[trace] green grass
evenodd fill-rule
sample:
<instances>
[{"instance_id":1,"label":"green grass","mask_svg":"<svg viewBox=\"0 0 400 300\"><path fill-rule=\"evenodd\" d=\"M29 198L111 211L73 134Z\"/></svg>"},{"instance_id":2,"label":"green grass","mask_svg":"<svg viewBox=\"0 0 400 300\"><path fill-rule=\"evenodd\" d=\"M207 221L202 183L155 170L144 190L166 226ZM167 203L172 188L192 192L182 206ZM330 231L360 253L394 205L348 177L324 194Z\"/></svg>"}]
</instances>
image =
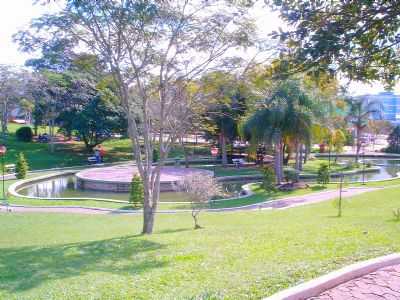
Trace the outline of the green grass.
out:
<instances>
[{"instance_id":1,"label":"green grass","mask_svg":"<svg viewBox=\"0 0 400 300\"><path fill-rule=\"evenodd\" d=\"M393 221L391 209L399 207L398 189L389 189L356 196L345 201L343 218L337 218L331 202L323 203L281 211L264 211L225 213L202 213L199 221L205 228L201 230L192 230L192 221L189 214L157 215L155 233L151 236L140 236L141 216L101 216L50 214L0 214L0 225L2 232L0 243L0 299L258 299L354 262L394 252L400 250L400 223Z\"/></svg>"},{"instance_id":2,"label":"green grass","mask_svg":"<svg viewBox=\"0 0 400 300\"><path fill-rule=\"evenodd\" d=\"M304 164L302 173L314 174L318 174L318 170L322 163L323 164L327 164L328 166L328 160L326 159L311 159L313 160L308 160L306 164ZM331 161L330 167L330 171L331 173L335 173L343 171L346 171L357 170L358 168L354 166L349 166L341 164L335 163L333 158Z\"/></svg>"},{"instance_id":3,"label":"green grass","mask_svg":"<svg viewBox=\"0 0 400 300\"><path fill-rule=\"evenodd\" d=\"M15 132L21 125L11 123L8 127L9 133L6 139L5 143L7 147L6 163L15 163L19 152L24 152L27 159L32 170L46 169L50 168L83 165L87 165L87 157L93 154L87 152L84 146L83 142L75 142L67 144L55 144L55 152L51 153L48 144L35 142L27 143L18 141L15 136ZM105 162L112 162L128 160L132 160L132 148L130 139L111 139L102 143L107 152L105 158ZM201 144L197 145L188 145L189 152L195 155L209 154L209 148ZM173 147L169 157L183 157L183 150L179 147ZM39 127L39 133L47 132L45 127Z\"/></svg>"},{"instance_id":4,"label":"green grass","mask_svg":"<svg viewBox=\"0 0 400 300\"><path fill-rule=\"evenodd\" d=\"M239 168L231 167L227 167L225 168L221 166L211 167L213 166L197 166L197 167L206 169L214 171L215 176L219 177L228 176L253 175L261 175L259 167L243 167ZM327 160L321 159L314 159L312 160L308 160L306 164L304 164L302 174L317 174L319 168L321 164L328 164ZM330 170L331 173L336 173L336 172L357 170L356 167L342 165L334 163L332 159ZM290 161L289 165L294 165Z\"/></svg>"}]
</instances>

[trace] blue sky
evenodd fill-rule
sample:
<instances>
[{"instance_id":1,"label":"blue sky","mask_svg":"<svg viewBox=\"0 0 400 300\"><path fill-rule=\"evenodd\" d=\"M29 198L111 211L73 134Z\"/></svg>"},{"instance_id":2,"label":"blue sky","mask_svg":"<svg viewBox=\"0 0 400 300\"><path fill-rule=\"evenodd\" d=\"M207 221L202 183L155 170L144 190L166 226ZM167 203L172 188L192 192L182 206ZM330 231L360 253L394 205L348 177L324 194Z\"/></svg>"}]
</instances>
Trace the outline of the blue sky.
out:
<instances>
[{"instance_id":1,"label":"blue sky","mask_svg":"<svg viewBox=\"0 0 400 300\"><path fill-rule=\"evenodd\" d=\"M29 55L19 52L17 45L12 42L12 36L14 33L28 25L31 18L37 17L44 13L56 10L62 2L62 0L55 1L50 5L43 6L39 5L33 5L31 0L4 0L0 2L0 58L0 64L10 64L23 65ZM266 34L276 29L280 26L284 26L284 24L275 13L270 12L267 8L261 6L263 1L259 1L258 5L253 11L253 15L256 19L261 33ZM352 94L377 93L384 90L382 85L378 83L369 85L358 83L351 83L349 90ZM395 92L400 94L400 86L396 86Z\"/></svg>"}]
</instances>

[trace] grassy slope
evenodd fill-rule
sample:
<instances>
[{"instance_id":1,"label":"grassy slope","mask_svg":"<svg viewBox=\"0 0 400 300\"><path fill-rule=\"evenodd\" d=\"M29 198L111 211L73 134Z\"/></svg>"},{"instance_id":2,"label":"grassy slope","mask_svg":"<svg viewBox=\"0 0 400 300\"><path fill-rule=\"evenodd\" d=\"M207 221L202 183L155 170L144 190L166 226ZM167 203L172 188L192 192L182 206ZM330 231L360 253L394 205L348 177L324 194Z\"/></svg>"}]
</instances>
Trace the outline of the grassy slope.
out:
<instances>
[{"instance_id":1,"label":"grassy slope","mask_svg":"<svg viewBox=\"0 0 400 300\"><path fill-rule=\"evenodd\" d=\"M353 262L397 251L400 247L400 224L392 220L391 209L399 206L397 189L388 189L358 196L345 201L343 218L334 217L336 212L329 202L282 211L265 211L213 214L202 213L200 220L205 229L193 231L190 214L157 215L155 234L151 236L138 236L133 234L140 231L141 218L132 216L101 216L46 214L0 214L0 224L2 231L0 238L0 299L20 298L27 299L202 299L257 299Z\"/></svg>"},{"instance_id":2,"label":"grassy slope","mask_svg":"<svg viewBox=\"0 0 400 300\"><path fill-rule=\"evenodd\" d=\"M87 157L91 154L86 151L82 142L76 142L69 144L59 144L55 145L55 153L49 152L49 145L44 143L26 143L15 140L15 131L22 125L13 124L9 124L9 134L6 141L7 148L6 163L15 163L17 157L20 151L25 153L32 170L81 165L87 164ZM105 157L105 162L112 162L132 159L132 148L130 139L112 139L103 143L104 148L108 151ZM200 146L188 146L190 153L200 154L209 153L208 147ZM171 150L170 157L183 157L183 150L179 147L175 147ZM40 128L39 133L43 133L47 130L44 128Z\"/></svg>"}]
</instances>

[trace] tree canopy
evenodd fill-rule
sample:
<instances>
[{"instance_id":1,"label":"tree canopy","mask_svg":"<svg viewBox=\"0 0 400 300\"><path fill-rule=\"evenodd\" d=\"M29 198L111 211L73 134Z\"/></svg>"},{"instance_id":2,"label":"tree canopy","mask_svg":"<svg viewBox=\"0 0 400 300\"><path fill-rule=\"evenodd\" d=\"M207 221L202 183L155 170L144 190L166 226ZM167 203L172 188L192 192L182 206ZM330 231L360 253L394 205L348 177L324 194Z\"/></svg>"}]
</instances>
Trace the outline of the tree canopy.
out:
<instances>
[{"instance_id":1,"label":"tree canopy","mask_svg":"<svg viewBox=\"0 0 400 300\"><path fill-rule=\"evenodd\" d=\"M274 37L279 39L287 45L284 52L293 68L298 71L328 72L335 73L339 71L347 75L348 79L363 81L380 80L392 86L400 74L400 58L398 49L400 42L399 28L400 24L400 1L388 1L384 0L368 1L363 0L349 1L317 1L265 0L273 9L279 11L281 16L288 24L288 29L283 29L274 33Z\"/></svg>"}]
</instances>

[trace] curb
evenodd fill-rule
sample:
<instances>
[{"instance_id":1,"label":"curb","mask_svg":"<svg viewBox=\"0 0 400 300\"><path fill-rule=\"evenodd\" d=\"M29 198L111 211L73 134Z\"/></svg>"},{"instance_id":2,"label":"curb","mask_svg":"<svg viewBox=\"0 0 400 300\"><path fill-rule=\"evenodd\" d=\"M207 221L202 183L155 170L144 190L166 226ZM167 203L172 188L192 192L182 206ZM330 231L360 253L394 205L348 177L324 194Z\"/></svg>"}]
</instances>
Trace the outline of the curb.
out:
<instances>
[{"instance_id":1,"label":"curb","mask_svg":"<svg viewBox=\"0 0 400 300\"><path fill-rule=\"evenodd\" d=\"M325 291L351 280L371 273L379 269L393 265L400 264L400 252L365 261L359 262L322 276L310 281L288 289L284 290L264 299L265 300L302 300L317 296Z\"/></svg>"}]
</instances>

